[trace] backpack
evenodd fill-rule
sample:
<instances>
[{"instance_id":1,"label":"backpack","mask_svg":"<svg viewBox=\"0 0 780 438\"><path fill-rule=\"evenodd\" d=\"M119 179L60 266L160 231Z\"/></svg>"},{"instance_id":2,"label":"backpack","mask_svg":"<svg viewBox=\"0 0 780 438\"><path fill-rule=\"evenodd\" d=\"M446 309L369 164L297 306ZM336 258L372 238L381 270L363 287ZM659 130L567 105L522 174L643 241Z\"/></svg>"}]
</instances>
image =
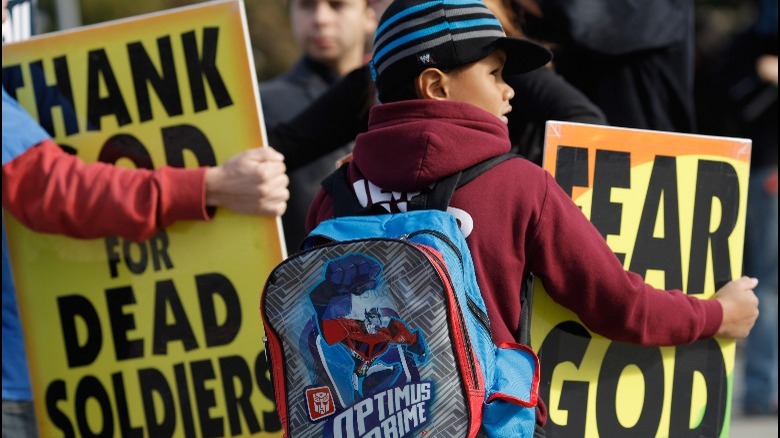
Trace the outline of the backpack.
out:
<instances>
[{"instance_id":1,"label":"backpack","mask_svg":"<svg viewBox=\"0 0 780 438\"><path fill-rule=\"evenodd\" d=\"M539 360L528 346L514 343L497 346L492 342L487 312L476 281L470 251L454 217L445 211L454 190L512 155L506 154L486 161L438 182L433 188L412 199L407 213L379 214L360 205L347 180L345 164L322 183L334 199L335 218L320 223L303 243L303 250L286 259L271 272L262 293L260 308L265 331L264 339L280 421L288 437L472 437L479 436L516 437L533 436L539 379Z\"/></svg>"}]
</instances>

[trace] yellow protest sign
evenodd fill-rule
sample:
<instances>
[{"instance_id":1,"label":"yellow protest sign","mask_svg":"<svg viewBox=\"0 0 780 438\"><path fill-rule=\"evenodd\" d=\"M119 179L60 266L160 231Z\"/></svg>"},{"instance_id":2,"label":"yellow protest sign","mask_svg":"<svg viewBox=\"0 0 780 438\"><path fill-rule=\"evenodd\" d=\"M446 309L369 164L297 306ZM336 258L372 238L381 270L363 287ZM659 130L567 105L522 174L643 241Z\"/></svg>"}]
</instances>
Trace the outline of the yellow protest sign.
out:
<instances>
[{"instance_id":1,"label":"yellow protest sign","mask_svg":"<svg viewBox=\"0 0 780 438\"><path fill-rule=\"evenodd\" d=\"M547 122L544 165L604 237L625 268L644 276L647 282L661 289L678 289L705 300L723 284L741 275L751 140L691 135L557 122ZM714 339L676 347L642 347L610 341L587 330L577 316L553 302L538 280L534 288L531 332L533 349L539 353L542 371L540 394L548 406L547 436L611 437L616 436L728 436L734 366L734 342Z\"/></svg>"},{"instance_id":2,"label":"yellow protest sign","mask_svg":"<svg viewBox=\"0 0 780 438\"><path fill-rule=\"evenodd\" d=\"M36 411L42 436L281 436L262 342L263 334L258 310L261 288L271 268L283 259L279 219L243 216L219 209L211 222L181 222L162 231L146 242L136 243L117 238L78 240L32 232L8 216L6 223L30 365ZM242 1L217 1L155 14L57 33L3 46L3 78L4 86L58 142L87 162L106 161L120 166L157 168L166 165L191 168L223 162L238 152L265 144L256 82Z\"/></svg>"}]
</instances>

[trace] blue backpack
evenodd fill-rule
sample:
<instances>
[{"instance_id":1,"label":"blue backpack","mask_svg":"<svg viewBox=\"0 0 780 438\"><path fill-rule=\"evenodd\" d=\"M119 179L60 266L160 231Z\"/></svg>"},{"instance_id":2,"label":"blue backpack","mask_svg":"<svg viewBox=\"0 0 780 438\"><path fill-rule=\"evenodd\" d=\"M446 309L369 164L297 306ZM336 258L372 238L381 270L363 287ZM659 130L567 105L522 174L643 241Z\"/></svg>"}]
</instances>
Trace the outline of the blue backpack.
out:
<instances>
[{"instance_id":1,"label":"blue backpack","mask_svg":"<svg viewBox=\"0 0 780 438\"><path fill-rule=\"evenodd\" d=\"M454 190L511 155L502 155L438 182L433 189L412 199L409 213L378 214L359 205L342 167L322 183L333 197L335 218L321 223L304 242L303 249L274 268L265 285L260 306L278 413L287 437L473 437L481 435L500 437L532 437L534 429L539 377L538 357L523 344L496 345L492 342L488 317L475 277L470 251L455 219L445 211Z\"/></svg>"}]
</instances>

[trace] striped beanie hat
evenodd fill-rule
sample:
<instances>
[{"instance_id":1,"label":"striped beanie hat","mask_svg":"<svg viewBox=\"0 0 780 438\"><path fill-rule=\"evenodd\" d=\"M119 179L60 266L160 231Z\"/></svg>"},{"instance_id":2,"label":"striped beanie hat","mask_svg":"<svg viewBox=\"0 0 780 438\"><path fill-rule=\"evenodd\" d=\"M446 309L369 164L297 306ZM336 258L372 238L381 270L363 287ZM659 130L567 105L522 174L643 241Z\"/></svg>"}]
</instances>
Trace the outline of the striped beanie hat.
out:
<instances>
[{"instance_id":1,"label":"striped beanie hat","mask_svg":"<svg viewBox=\"0 0 780 438\"><path fill-rule=\"evenodd\" d=\"M375 35L373 57L369 64L381 101L383 93L405 81L412 81L424 70L431 67L447 70L478 61L489 55L497 48L505 49L507 56L507 61L504 67L504 74L524 73L542 66L552 59L552 53L543 46L524 39L506 37L500 22L481 0L395 0L382 15Z\"/></svg>"}]
</instances>

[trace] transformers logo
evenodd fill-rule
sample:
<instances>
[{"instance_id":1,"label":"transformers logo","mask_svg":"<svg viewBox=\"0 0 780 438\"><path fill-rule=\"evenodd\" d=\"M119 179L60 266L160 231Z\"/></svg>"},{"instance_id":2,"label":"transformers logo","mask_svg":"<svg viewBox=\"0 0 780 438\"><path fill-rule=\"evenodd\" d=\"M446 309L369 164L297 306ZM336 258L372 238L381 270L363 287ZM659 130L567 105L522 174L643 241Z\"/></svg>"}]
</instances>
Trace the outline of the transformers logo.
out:
<instances>
[{"instance_id":1,"label":"transformers logo","mask_svg":"<svg viewBox=\"0 0 780 438\"><path fill-rule=\"evenodd\" d=\"M332 414L335 412L335 404L329 388L327 387L318 387L314 388L310 388L306 390L306 397L309 415L311 420L315 421Z\"/></svg>"}]
</instances>

